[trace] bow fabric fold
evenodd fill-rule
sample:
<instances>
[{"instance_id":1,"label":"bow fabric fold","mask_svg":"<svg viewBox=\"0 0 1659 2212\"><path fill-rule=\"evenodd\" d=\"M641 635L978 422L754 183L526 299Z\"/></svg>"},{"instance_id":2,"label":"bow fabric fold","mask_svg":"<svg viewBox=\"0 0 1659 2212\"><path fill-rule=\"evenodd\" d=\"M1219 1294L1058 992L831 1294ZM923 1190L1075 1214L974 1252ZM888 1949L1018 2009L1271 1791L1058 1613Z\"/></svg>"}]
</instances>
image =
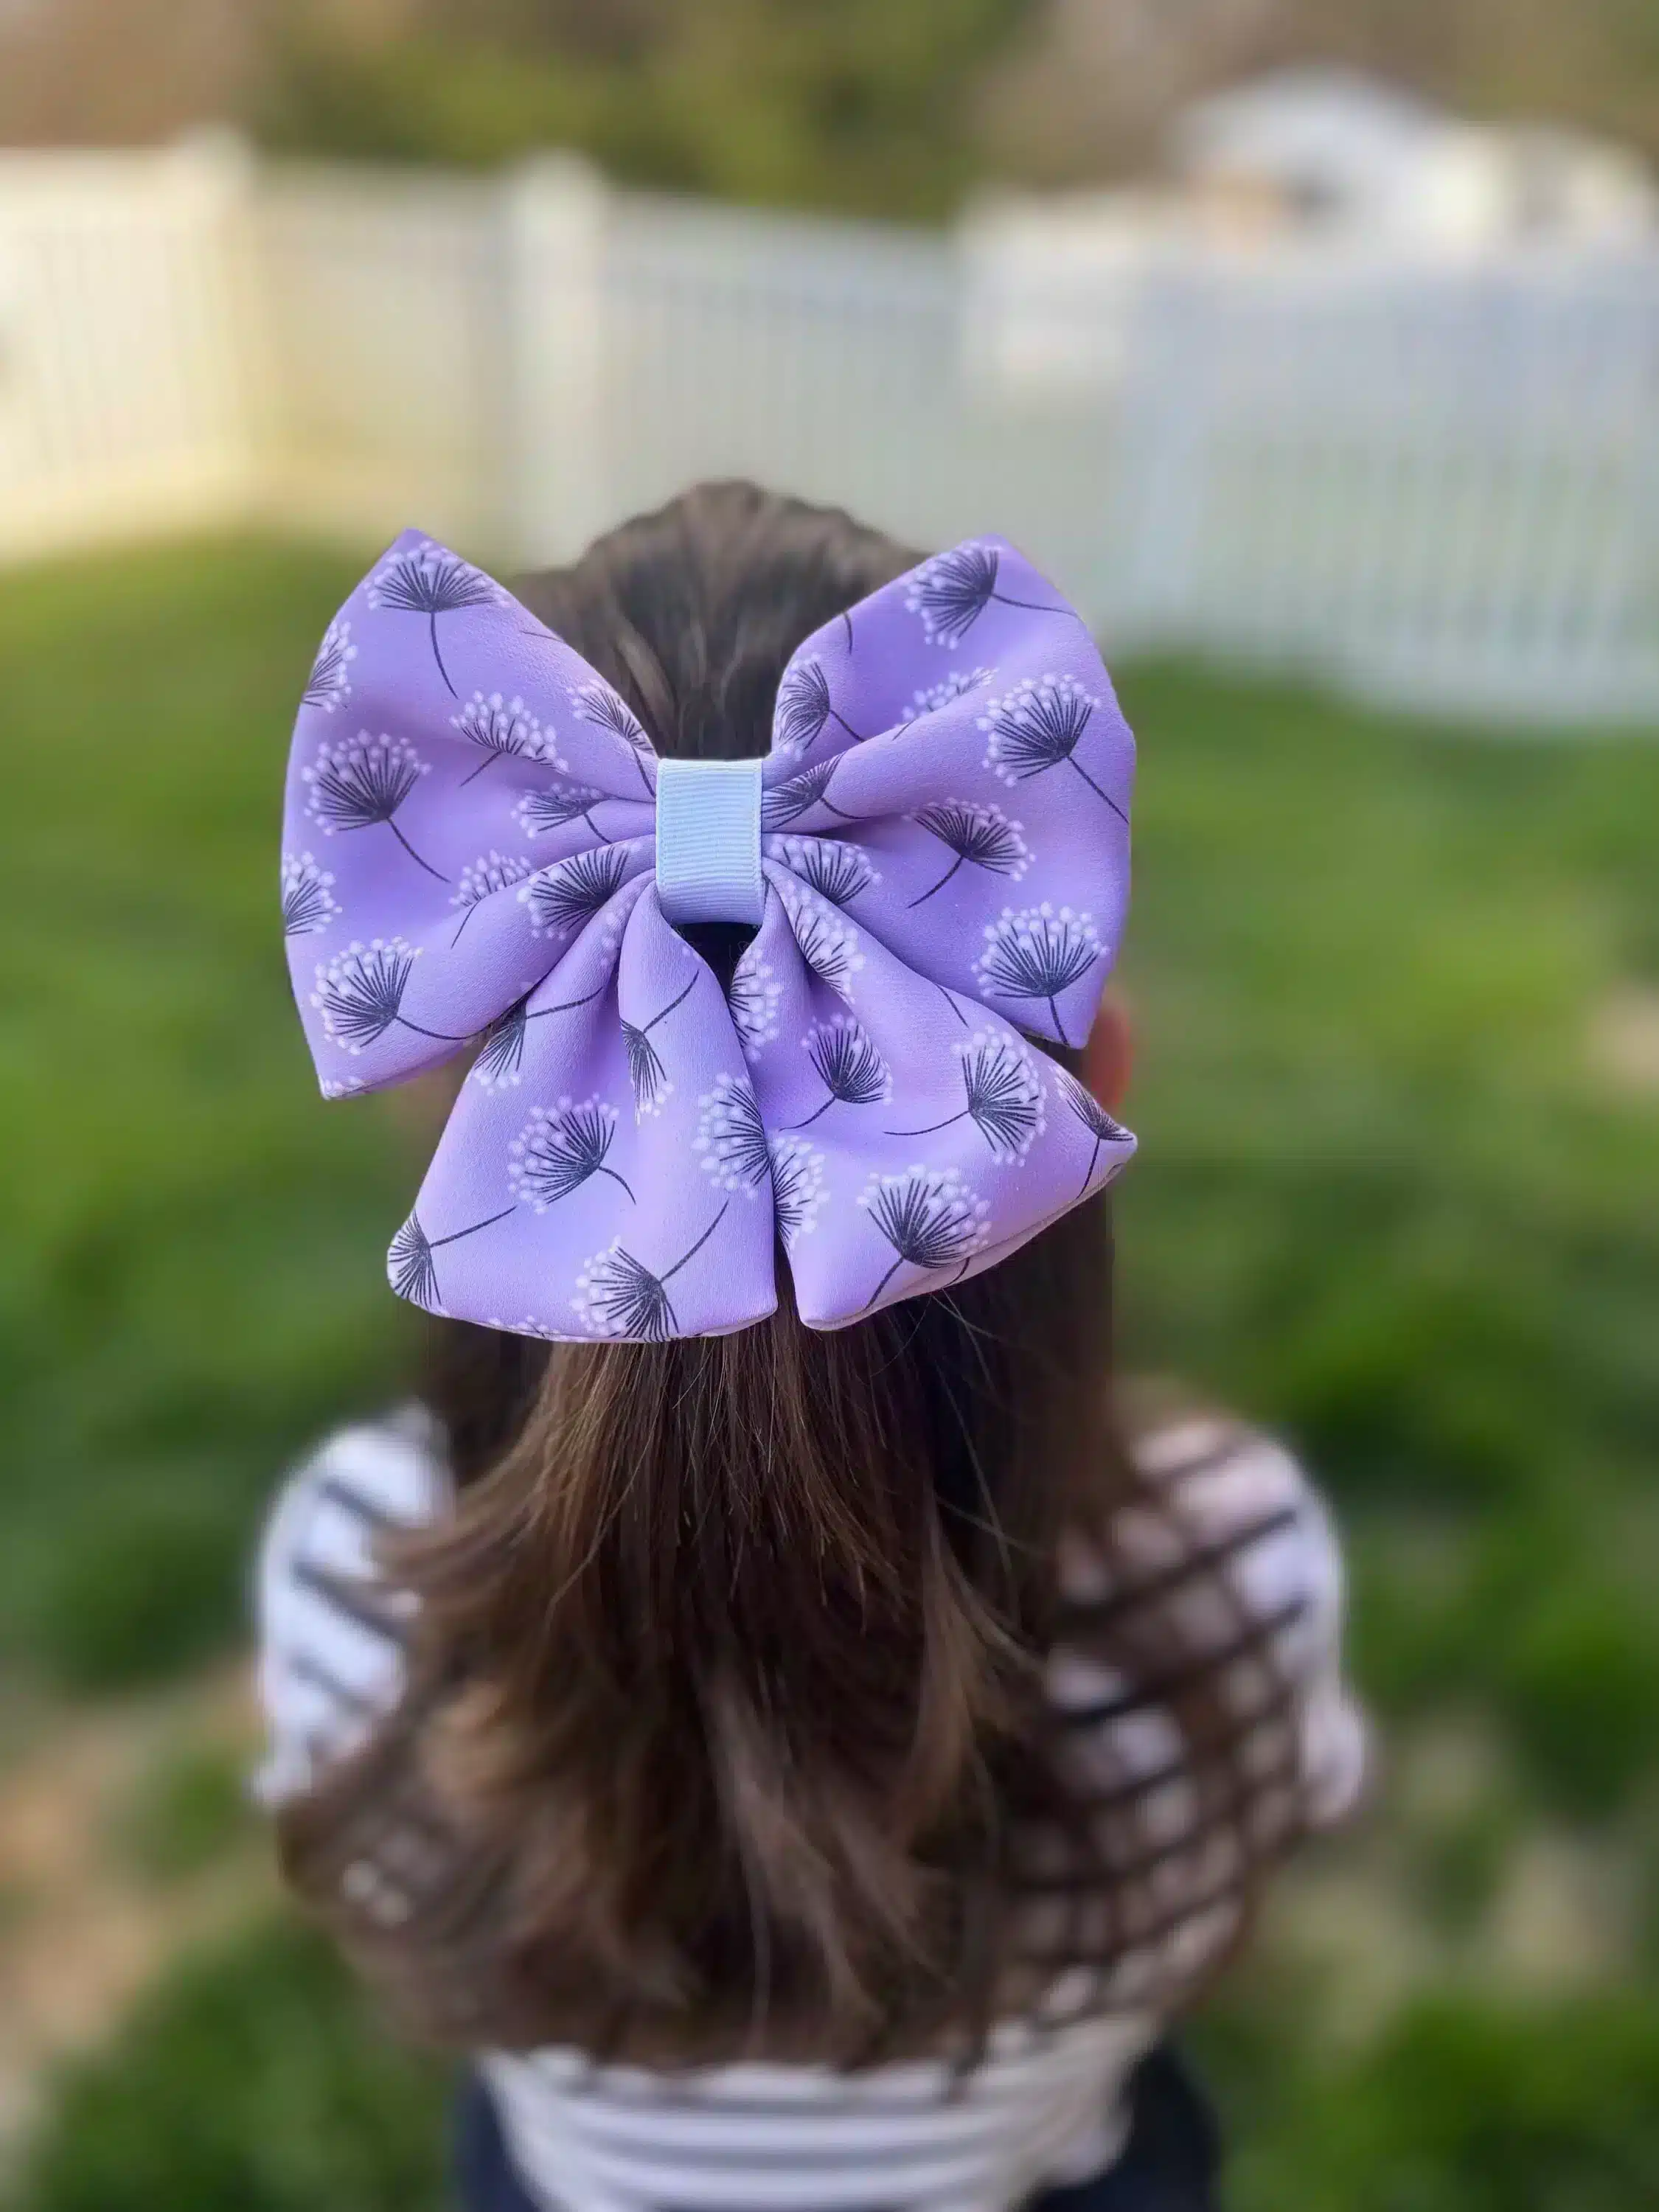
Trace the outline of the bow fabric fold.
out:
<instances>
[{"instance_id":1,"label":"bow fabric fold","mask_svg":"<svg viewBox=\"0 0 1659 2212\"><path fill-rule=\"evenodd\" d=\"M734 1332L773 1312L781 1243L804 1321L826 1329L990 1267L1115 1176L1135 1141L1037 1042L1084 1042L1115 953L1127 898L1133 741L1086 626L1049 583L1001 539L980 539L932 558L838 617L797 650L781 684L760 799L764 912L727 990L665 914L655 880L657 757L635 714L590 666L483 571L414 532L395 544L331 623L301 704L288 782L282 899L295 991L326 1097L393 1085L473 1047L476 1056L388 1267L394 1289L428 1310L542 1338L653 1340Z\"/></svg>"}]
</instances>

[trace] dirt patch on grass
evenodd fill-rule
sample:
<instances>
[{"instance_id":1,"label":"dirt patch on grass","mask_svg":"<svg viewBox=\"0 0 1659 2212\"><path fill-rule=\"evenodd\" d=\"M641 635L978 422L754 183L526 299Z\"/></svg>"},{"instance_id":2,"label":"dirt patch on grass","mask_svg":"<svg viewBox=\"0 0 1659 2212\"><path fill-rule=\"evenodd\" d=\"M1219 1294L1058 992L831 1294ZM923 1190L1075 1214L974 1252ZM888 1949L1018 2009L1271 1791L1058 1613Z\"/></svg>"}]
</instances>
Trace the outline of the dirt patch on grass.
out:
<instances>
[{"instance_id":1,"label":"dirt patch on grass","mask_svg":"<svg viewBox=\"0 0 1659 2212\"><path fill-rule=\"evenodd\" d=\"M1591 1066L1604 1083L1615 1091L1638 1097L1659 1097L1659 990L1629 986L1610 994L1594 1009L1589 1029L1588 1048Z\"/></svg>"},{"instance_id":2,"label":"dirt patch on grass","mask_svg":"<svg viewBox=\"0 0 1659 2212\"><path fill-rule=\"evenodd\" d=\"M272 1893L267 1855L253 1822L224 1831L219 1849L197 1856L187 1871L162 1875L139 1842L133 1809L153 1793L154 1778L180 1758L251 1764L257 1730L246 1673L239 1664L155 1700L12 1717L9 1753L0 1778L0 2154L13 2144L36 2108L40 2085L54 2063L94 2045L112 2028L139 1990L185 1945L242 1921Z\"/></svg>"}]
</instances>

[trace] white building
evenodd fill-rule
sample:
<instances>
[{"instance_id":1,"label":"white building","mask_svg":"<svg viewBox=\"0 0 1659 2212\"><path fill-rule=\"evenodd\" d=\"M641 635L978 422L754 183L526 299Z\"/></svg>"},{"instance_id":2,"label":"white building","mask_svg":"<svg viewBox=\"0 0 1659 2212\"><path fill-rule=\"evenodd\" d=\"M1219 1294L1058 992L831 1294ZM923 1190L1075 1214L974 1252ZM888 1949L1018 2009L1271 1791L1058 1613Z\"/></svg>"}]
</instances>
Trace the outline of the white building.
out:
<instances>
[{"instance_id":1,"label":"white building","mask_svg":"<svg viewBox=\"0 0 1659 2212\"><path fill-rule=\"evenodd\" d=\"M1255 264L1297 267L1298 283L1323 283L1333 298L1370 271L1433 280L1468 264L1592 263L1659 246L1659 189L1638 155L1555 127L1471 125L1385 83L1346 70L1300 69L1273 73L1194 104L1176 123L1165 179L1133 188L987 197L963 228L972 374L998 392L1041 397L1097 392L1115 383L1131 347L1137 306L1162 274L1246 282Z\"/></svg>"},{"instance_id":2,"label":"white building","mask_svg":"<svg viewBox=\"0 0 1659 2212\"><path fill-rule=\"evenodd\" d=\"M1396 226L1419 174L1447 125L1438 112L1389 86L1346 71L1300 69L1274 73L1203 100L1186 110L1175 125L1170 150L1174 169L1186 191L1222 218L1232 217L1240 227L1278 228L1291 223L1375 230Z\"/></svg>"},{"instance_id":3,"label":"white building","mask_svg":"<svg viewBox=\"0 0 1659 2212\"><path fill-rule=\"evenodd\" d=\"M1326 231L1363 242L1465 252L1528 242L1618 246L1659 226L1659 196L1647 167L1630 151L1559 128L1469 125L1379 81L1340 70L1291 70L1268 75L1194 104L1177 121L1170 151L1182 194L1204 224L1238 236Z\"/></svg>"}]
</instances>

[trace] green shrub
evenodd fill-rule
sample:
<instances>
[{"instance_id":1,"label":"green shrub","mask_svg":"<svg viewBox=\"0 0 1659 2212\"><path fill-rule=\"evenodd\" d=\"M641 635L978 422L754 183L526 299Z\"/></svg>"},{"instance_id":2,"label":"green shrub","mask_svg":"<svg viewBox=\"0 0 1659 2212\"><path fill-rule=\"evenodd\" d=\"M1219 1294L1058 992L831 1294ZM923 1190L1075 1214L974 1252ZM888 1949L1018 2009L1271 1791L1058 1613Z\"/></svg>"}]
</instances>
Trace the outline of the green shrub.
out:
<instances>
[{"instance_id":1,"label":"green shrub","mask_svg":"<svg viewBox=\"0 0 1659 2212\"><path fill-rule=\"evenodd\" d=\"M1241 2159L1236 2192L1239 2212L1644 2212L1659 2199L1659 2008L1634 1996L1516 2014L1481 2000L1442 1996L1416 2003L1375 2047L1334 2069L1309 2063L1278 2112L1279 2129Z\"/></svg>"},{"instance_id":2,"label":"green shrub","mask_svg":"<svg viewBox=\"0 0 1659 2212\"><path fill-rule=\"evenodd\" d=\"M1569 1809L1595 1816L1617 1808L1635 1783L1653 1774L1659 1764L1659 1626L1650 1605L1597 1578L1585 1577L1552 1586L1501 1656L1498 1692L1516 1736L1550 1788Z\"/></svg>"},{"instance_id":3,"label":"green shrub","mask_svg":"<svg viewBox=\"0 0 1659 2212\"><path fill-rule=\"evenodd\" d=\"M227 1571L246 1526L246 1510L233 1494L213 1493L182 1468L136 1468L133 1488L96 1499L96 1508L49 1550L21 1617L35 1653L70 1689L90 1692L136 1685L170 1675L210 1654L236 1635L246 1619L241 1577Z\"/></svg>"},{"instance_id":4,"label":"green shrub","mask_svg":"<svg viewBox=\"0 0 1659 2212\"><path fill-rule=\"evenodd\" d=\"M840 0L836 7L802 8L796 0L698 0L697 6L623 11L601 0L578 12L468 3L452 12L449 36L416 26L382 43L287 24L252 118L263 139L280 149L339 156L489 166L554 146L580 150L622 181L765 204L793 204L868 216L938 217L951 210L984 168L975 97L985 68L1018 33L1030 0Z\"/></svg>"},{"instance_id":5,"label":"green shrub","mask_svg":"<svg viewBox=\"0 0 1659 2212\"><path fill-rule=\"evenodd\" d=\"M178 1968L135 2010L107 2051L64 2074L45 2131L30 2151L6 2212L439 2212L447 2201L441 2182L442 2074L396 2050L368 2026L360 2000L319 1939L276 1922Z\"/></svg>"}]
</instances>

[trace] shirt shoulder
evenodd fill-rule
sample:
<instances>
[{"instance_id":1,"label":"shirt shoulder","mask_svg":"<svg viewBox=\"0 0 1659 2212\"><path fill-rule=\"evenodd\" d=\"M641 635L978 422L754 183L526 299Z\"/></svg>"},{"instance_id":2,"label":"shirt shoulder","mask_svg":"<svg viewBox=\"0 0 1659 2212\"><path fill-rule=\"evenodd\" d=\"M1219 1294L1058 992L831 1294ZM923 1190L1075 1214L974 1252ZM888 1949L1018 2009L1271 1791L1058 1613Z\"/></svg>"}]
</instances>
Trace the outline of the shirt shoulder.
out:
<instances>
[{"instance_id":1,"label":"shirt shoulder","mask_svg":"<svg viewBox=\"0 0 1659 2212\"><path fill-rule=\"evenodd\" d=\"M343 1428L328 1438L285 1479L268 1517L258 1557L254 1591L259 1694L268 1728L269 1750L255 1785L269 1802L305 1788L319 1765L350 1749L396 1701L403 1683L408 1604L386 1588L377 1563L377 1543L386 1533L428 1525L449 1510L453 1491L438 1425L422 1407L410 1407L380 1422Z\"/></svg>"},{"instance_id":2,"label":"shirt shoulder","mask_svg":"<svg viewBox=\"0 0 1659 2212\"><path fill-rule=\"evenodd\" d=\"M1303 1464L1281 1442L1235 1418L1203 1413L1166 1422L1139 1435L1131 1450L1140 1480L1137 1494L1113 1511L1106 1545L1074 1533L1063 1544L1059 1571L1072 1647L1056 1653L1060 1693L1090 1645L1090 1626L1121 1620L1127 1609L1158 1602L1176 1615L1189 1649L1196 1649L1241 1688L1253 1680L1285 1686L1297 1735L1300 1812L1304 1825L1323 1827L1342 1818L1359 1795L1365 1764L1364 1729L1342 1673L1346 1575L1331 1511ZM1141 1702L1126 1685L1125 1705Z\"/></svg>"}]
</instances>

